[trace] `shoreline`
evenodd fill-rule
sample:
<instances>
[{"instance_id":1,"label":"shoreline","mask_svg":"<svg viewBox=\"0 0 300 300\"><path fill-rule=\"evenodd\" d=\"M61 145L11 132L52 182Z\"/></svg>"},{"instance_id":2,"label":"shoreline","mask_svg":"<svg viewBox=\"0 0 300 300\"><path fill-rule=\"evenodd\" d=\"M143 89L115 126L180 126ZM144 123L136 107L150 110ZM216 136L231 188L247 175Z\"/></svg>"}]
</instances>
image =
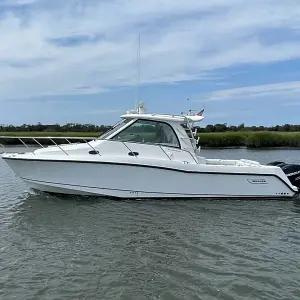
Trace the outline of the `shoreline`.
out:
<instances>
[{"instance_id":1,"label":"shoreline","mask_svg":"<svg viewBox=\"0 0 300 300\"><path fill-rule=\"evenodd\" d=\"M289 132L267 131L240 131L234 132L228 131L226 132L215 132L207 133L199 132L196 136L200 138L200 145L202 149L230 149L271 150L295 150L300 149L300 132ZM30 132L0 132L0 143L6 147L16 147L23 146L21 141L18 140L18 137L22 137L28 146L38 146L38 144L30 138L36 138L45 146L52 144L52 142L48 140L48 137L52 137L57 144L65 144L69 143L64 139L69 137L71 142L79 142L81 138L92 139L100 136L102 132L80 132L76 131L72 132L55 132L34 131Z\"/></svg>"},{"instance_id":2,"label":"shoreline","mask_svg":"<svg viewBox=\"0 0 300 300\"><path fill-rule=\"evenodd\" d=\"M218 147L214 147L204 146L200 148L202 149L225 150L243 149L250 150L300 150L300 147L288 147L290 146L275 147L269 146L271 147L256 147L238 146Z\"/></svg>"}]
</instances>

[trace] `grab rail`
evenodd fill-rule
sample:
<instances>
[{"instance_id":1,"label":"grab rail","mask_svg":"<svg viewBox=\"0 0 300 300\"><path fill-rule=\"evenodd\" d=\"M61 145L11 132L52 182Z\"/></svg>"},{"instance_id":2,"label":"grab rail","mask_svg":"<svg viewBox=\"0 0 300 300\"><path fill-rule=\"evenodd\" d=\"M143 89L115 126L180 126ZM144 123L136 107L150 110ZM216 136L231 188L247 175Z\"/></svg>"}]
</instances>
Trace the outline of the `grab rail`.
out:
<instances>
[{"instance_id":1,"label":"grab rail","mask_svg":"<svg viewBox=\"0 0 300 300\"><path fill-rule=\"evenodd\" d=\"M185 149L181 149L181 150L189 153L192 158L195 162L197 165L198 163L198 162L196 158L195 158L191 152ZM192 145L194 144L192 143L196 140L193 138L186 137L188 138L186 138L182 137L179 139L184 140L190 140Z\"/></svg>"},{"instance_id":2,"label":"grab rail","mask_svg":"<svg viewBox=\"0 0 300 300\"><path fill-rule=\"evenodd\" d=\"M58 147L64 154L69 155L66 150L65 150L60 146L63 145L67 145L76 144L69 141L73 140L85 142L95 153L97 153L100 157L101 155L98 150L95 149L89 142L98 139L97 137L49 137L51 136L46 137L20 136L0 136L0 140L3 139L14 139L18 140L27 148L29 148L29 145L23 140L28 140L28 139L33 141L40 146L40 147L45 148L40 141L45 140L49 141L53 144L48 146L52 146L54 145ZM172 159L163 148L162 145L157 145L167 158L172 161ZM190 155L195 162L197 164L199 163L198 162L195 157L194 157L190 151L184 149L180 149L181 151L186 152ZM54 141L56 140L63 140L67 141L67 144L59 144ZM131 148L124 142L120 142L131 152L132 152ZM0 142L0 147L5 148L7 147L1 143ZM105 140L105 141L110 142L119 142L117 141L109 140ZM137 156L134 157L138 158Z\"/></svg>"},{"instance_id":3,"label":"grab rail","mask_svg":"<svg viewBox=\"0 0 300 300\"><path fill-rule=\"evenodd\" d=\"M26 148L30 148L29 147L23 140L29 139L34 141L35 142L40 146L43 148L46 148L37 140L47 140L51 141L53 145L57 146L61 151L67 155L69 155L61 146L54 141L54 139L59 140L64 140L68 142L68 144L75 144L68 141L71 140L80 140L84 142L100 156L102 156L101 155L98 150L95 149L90 143L90 141L98 139L95 137L46 137L16 136L0 136L0 140L3 139L16 139L20 141ZM125 142L121 142L131 153L132 151L126 143L125 145ZM3 148L7 148L1 142L0 145ZM35 154L34 151L33 154Z\"/></svg>"},{"instance_id":4,"label":"grab rail","mask_svg":"<svg viewBox=\"0 0 300 300\"><path fill-rule=\"evenodd\" d=\"M36 141L36 139L49 139L66 140L69 144L73 144L68 140L88 140L94 140L98 138L96 137L77 137L73 136L73 137L52 136L38 136L40 137L32 136L0 136L0 139L23 139L30 139Z\"/></svg>"},{"instance_id":5,"label":"grab rail","mask_svg":"<svg viewBox=\"0 0 300 300\"><path fill-rule=\"evenodd\" d=\"M3 139L16 139L20 141L26 148L29 148L28 144L26 144L24 140L32 140L36 143L43 148L46 148L37 140L47 140L52 142L53 143L51 144L56 146L63 152L67 155L69 155L61 146L54 141L56 140L64 140L68 142L69 143L65 145L71 144L75 144L70 142L70 140L80 140L84 142L90 146L94 151L99 152L95 150L95 148L86 140L94 140L98 138L94 137L49 137L51 136L46 137L20 136L0 136L0 140ZM1 148L6 148L4 144L0 143ZM97 154L101 156L98 152Z\"/></svg>"}]
</instances>

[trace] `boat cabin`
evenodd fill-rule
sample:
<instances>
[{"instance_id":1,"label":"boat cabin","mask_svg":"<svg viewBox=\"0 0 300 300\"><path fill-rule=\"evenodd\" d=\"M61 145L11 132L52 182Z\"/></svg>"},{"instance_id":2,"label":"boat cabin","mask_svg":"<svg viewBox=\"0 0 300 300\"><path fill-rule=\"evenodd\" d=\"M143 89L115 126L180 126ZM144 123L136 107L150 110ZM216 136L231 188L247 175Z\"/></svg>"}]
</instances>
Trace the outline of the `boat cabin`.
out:
<instances>
[{"instance_id":1,"label":"boat cabin","mask_svg":"<svg viewBox=\"0 0 300 300\"><path fill-rule=\"evenodd\" d=\"M193 123L201 121L204 117L200 116L183 116L169 115L147 114L133 114L121 115L122 121L115 126L109 131L98 138L98 140L112 141L124 143L131 149L132 147L138 151L132 151L140 154L141 147L145 151L145 146L152 152L157 149L166 156L170 154L173 158L175 152L178 155L178 153L182 152L181 156L185 156L189 157L189 160L197 160L197 153L199 153L199 146L192 131Z\"/></svg>"},{"instance_id":2,"label":"boat cabin","mask_svg":"<svg viewBox=\"0 0 300 300\"><path fill-rule=\"evenodd\" d=\"M123 119L110 130L94 140L85 144L67 145L59 148L55 147L42 149L35 152L37 154L53 154L63 148L63 151L69 155L98 155L108 157L125 157L134 156L132 157L147 159L179 161L185 163L199 163L199 146L192 129L194 122L198 122L202 120L203 116L189 116L167 115L140 113L128 113L120 117Z\"/></svg>"},{"instance_id":3,"label":"boat cabin","mask_svg":"<svg viewBox=\"0 0 300 300\"><path fill-rule=\"evenodd\" d=\"M158 145L163 146L195 151L197 149L196 142L192 129L192 125L187 118L176 116L160 115L148 114L138 115L124 115L121 117L123 121L115 126L114 128L98 138L100 139L113 140L113 141L137 143Z\"/></svg>"}]
</instances>

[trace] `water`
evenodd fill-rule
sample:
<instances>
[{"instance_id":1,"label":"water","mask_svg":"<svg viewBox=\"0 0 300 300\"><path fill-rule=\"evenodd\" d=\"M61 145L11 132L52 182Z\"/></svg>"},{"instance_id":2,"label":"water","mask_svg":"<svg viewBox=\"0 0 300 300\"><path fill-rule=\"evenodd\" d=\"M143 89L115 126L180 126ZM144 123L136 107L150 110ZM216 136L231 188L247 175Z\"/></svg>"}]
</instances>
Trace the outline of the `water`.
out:
<instances>
[{"instance_id":1,"label":"water","mask_svg":"<svg viewBox=\"0 0 300 300\"><path fill-rule=\"evenodd\" d=\"M16 178L4 162L0 160L0 300L13 299L138 299L206 299L240 299L300 299L300 203L289 201L121 201L93 198L86 200L74 197L56 197L30 191L21 181ZM232 150L204 150L204 155L209 157L238 158L244 157L257 160L264 163L275 160L300 163L300 150L262 151Z\"/></svg>"}]
</instances>

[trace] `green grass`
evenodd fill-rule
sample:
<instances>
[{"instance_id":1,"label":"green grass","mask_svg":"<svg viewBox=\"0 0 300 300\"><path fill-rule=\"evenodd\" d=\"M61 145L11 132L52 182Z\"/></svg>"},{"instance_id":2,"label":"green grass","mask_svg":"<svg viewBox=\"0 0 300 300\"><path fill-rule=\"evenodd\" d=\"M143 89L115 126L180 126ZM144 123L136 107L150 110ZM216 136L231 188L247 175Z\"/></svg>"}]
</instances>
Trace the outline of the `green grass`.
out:
<instances>
[{"instance_id":1,"label":"green grass","mask_svg":"<svg viewBox=\"0 0 300 300\"><path fill-rule=\"evenodd\" d=\"M247 136L248 135L242 132L224 132L222 133L199 133L198 135L200 138L200 143L202 147L240 147L245 146L245 141Z\"/></svg>"},{"instance_id":2,"label":"green grass","mask_svg":"<svg viewBox=\"0 0 300 300\"><path fill-rule=\"evenodd\" d=\"M300 132L255 132L257 133L253 133L249 134L246 140L246 146L250 148L276 147L300 147Z\"/></svg>"},{"instance_id":3,"label":"green grass","mask_svg":"<svg viewBox=\"0 0 300 300\"><path fill-rule=\"evenodd\" d=\"M300 132L270 132L266 131L260 132L235 132L213 133L199 133L200 139L200 143L202 147L245 147L249 148L288 147L300 147Z\"/></svg>"},{"instance_id":4,"label":"green grass","mask_svg":"<svg viewBox=\"0 0 300 300\"><path fill-rule=\"evenodd\" d=\"M200 143L202 147L214 147L218 148L233 147L264 148L289 147L300 147L300 132L273 132L265 131L257 132L242 131L238 132L207 133L199 133L200 139ZM56 137L97 137L102 134L98 132L0 132L0 136L17 136L49 137L47 136ZM13 139L8 139L4 141L0 139L0 143L14 145L17 140Z\"/></svg>"}]
</instances>

